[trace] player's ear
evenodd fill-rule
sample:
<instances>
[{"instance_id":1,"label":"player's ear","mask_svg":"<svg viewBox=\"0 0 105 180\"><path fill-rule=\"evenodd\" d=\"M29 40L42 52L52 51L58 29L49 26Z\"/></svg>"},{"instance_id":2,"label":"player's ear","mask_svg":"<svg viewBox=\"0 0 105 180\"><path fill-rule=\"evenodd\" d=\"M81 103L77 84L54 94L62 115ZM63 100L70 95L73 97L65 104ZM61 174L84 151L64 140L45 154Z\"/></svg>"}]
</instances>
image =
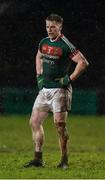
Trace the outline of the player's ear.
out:
<instances>
[{"instance_id":1,"label":"player's ear","mask_svg":"<svg viewBox=\"0 0 105 180\"><path fill-rule=\"evenodd\" d=\"M60 27L60 32L62 29L62 25L60 25L59 29Z\"/></svg>"}]
</instances>

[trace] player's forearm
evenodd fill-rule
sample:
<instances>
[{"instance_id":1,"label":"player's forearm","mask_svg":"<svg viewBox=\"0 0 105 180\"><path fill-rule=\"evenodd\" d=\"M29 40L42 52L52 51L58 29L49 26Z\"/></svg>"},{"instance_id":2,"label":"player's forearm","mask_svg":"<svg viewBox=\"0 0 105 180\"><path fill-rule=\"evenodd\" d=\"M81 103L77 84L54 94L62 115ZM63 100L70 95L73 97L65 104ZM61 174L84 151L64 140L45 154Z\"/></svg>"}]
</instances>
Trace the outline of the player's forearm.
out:
<instances>
[{"instance_id":1,"label":"player's forearm","mask_svg":"<svg viewBox=\"0 0 105 180\"><path fill-rule=\"evenodd\" d=\"M36 71L37 75L42 74L42 62L41 57L39 52L38 51L36 58Z\"/></svg>"},{"instance_id":2,"label":"player's forearm","mask_svg":"<svg viewBox=\"0 0 105 180\"><path fill-rule=\"evenodd\" d=\"M80 51L79 52L78 50L76 55L72 57L72 60L77 64L75 69L73 73L70 75L70 79L73 81L77 79L81 74L83 71L84 73L84 71L87 67L89 64L85 57L84 56Z\"/></svg>"},{"instance_id":3,"label":"player's forearm","mask_svg":"<svg viewBox=\"0 0 105 180\"><path fill-rule=\"evenodd\" d=\"M79 62L76 66L75 70L73 72L70 76L70 79L73 81L77 79L81 74L82 73L83 73L89 64L87 61L81 61L83 62Z\"/></svg>"},{"instance_id":4,"label":"player's forearm","mask_svg":"<svg viewBox=\"0 0 105 180\"><path fill-rule=\"evenodd\" d=\"M41 64L36 64L36 73L37 75L42 74L42 69Z\"/></svg>"}]
</instances>

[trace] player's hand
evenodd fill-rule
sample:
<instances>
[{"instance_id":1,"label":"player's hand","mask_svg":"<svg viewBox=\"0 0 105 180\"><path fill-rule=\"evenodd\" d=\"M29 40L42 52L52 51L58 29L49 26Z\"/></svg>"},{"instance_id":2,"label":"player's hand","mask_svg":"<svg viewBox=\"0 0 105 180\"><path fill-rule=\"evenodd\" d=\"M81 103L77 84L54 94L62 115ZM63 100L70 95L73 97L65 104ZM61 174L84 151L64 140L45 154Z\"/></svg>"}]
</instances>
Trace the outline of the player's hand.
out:
<instances>
[{"instance_id":1,"label":"player's hand","mask_svg":"<svg viewBox=\"0 0 105 180\"><path fill-rule=\"evenodd\" d=\"M70 75L65 75L64 77L60 78L60 84L64 87L69 85L69 83L70 85L72 81L69 76Z\"/></svg>"},{"instance_id":2,"label":"player's hand","mask_svg":"<svg viewBox=\"0 0 105 180\"><path fill-rule=\"evenodd\" d=\"M44 84L43 75L41 74L37 76L37 81L39 90L41 90L42 89Z\"/></svg>"}]
</instances>

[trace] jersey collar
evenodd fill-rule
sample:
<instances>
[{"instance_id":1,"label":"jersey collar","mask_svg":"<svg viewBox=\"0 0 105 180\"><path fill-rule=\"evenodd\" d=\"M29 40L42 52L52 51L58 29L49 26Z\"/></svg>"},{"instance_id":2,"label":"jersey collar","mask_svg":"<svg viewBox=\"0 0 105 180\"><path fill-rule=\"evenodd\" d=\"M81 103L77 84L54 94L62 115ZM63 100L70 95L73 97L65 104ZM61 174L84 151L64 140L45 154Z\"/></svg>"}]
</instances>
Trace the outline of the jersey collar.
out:
<instances>
[{"instance_id":1,"label":"jersey collar","mask_svg":"<svg viewBox=\"0 0 105 180\"><path fill-rule=\"evenodd\" d=\"M64 34L59 34L56 38L52 40L51 38L50 40L51 42L55 42L59 40L63 35Z\"/></svg>"}]
</instances>

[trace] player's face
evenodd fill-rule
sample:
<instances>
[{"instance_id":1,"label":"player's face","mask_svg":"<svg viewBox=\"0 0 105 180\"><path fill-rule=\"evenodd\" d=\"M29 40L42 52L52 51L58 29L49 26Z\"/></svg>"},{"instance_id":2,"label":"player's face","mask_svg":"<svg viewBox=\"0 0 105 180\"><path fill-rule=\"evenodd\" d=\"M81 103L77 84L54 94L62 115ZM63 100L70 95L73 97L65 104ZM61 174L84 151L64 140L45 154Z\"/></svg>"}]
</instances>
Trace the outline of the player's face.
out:
<instances>
[{"instance_id":1,"label":"player's face","mask_svg":"<svg viewBox=\"0 0 105 180\"><path fill-rule=\"evenodd\" d=\"M50 39L53 39L57 37L61 32L61 24L60 24L55 21L48 21L47 19L46 24L46 30Z\"/></svg>"}]
</instances>

